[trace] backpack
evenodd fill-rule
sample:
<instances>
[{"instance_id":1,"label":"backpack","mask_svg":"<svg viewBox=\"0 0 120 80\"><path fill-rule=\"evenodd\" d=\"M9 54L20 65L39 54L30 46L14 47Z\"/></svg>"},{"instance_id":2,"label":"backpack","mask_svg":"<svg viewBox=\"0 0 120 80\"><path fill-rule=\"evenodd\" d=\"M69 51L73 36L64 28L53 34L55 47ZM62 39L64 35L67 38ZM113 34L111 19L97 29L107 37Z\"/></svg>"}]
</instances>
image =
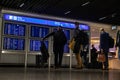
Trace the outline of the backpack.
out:
<instances>
[{"instance_id":1,"label":"backpack","mask_svg":"<svg viewBox=\"0 0 120 80\"><path fill-rule=\"evenodd\" d=\"M113 48L114 46L114 39L110 36L108 37L109 41L109 48Z\"/></svg>"},{"instance_id":2,"label":"backpack","mask_svg":"<svg viewBox=\"0 0 120 80\"><path fill-rule=\"evenodd\" d=\"M83 41L82 44L84 45L88 45L89 43L89 37L87 33L85 32L83 32L83 36L81 37L83 37Z\"/></svg>"}]
</instances>

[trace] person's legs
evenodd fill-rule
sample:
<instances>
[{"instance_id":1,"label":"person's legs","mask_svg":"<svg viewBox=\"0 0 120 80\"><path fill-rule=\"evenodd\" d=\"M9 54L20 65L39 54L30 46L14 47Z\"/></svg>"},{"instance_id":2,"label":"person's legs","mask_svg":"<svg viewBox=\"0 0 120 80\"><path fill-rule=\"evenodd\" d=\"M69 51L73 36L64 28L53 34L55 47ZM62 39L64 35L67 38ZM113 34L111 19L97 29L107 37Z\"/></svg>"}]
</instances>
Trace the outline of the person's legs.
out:
<instances>
[{"instance_id":1,"label":"person's legs","mask_svg":"<svg viewBox=\"0 0 120 80\"><path fill-rule=\"evenodd\" d=\"M82 64L81 60L82 60L79 53L77 53L75 54L77 63L77 67L80 68L82 67L81 62Z\"/></svg>"},{"instance_id":2,"label":"person's legs","mask_svg":"<svg viewBox=\"0 0 120 80\"><path fill-rule=\"evenodd\" d=\"M59 67L61 67L62 63L63 54L64 48L65 47L60 47L59 50Z\"/></svg>"},{"instance_id":3,"label":"person's legs","mask_svg":"<svg viewBox=\"0 0 120 80\"><path fill-rule=\"evenodd\" d=\"M87 52L83 51L83 53L84 65L87 65L88 61L87 63Z\"/></svg>"},{"instance_id":4,"label":"person's legs","mask_svg":"<svg viewBox=\"0 0 120 80\"><path fill-rule=\"evenodd\" d=\"M104 68L107 69L108 69L108 54L109 53L105 54L105 57L106 61L104 63Z\"/></svg>"},{"instance_id":5,"label":"person's legs","mask_svg":"<svg viewBox=\"0 0 120 80\"><path fill-rule=\"evenodd\" d=\"M104 65L104 69L108 69L109 64L108 61L108 51L106 50L104 50L105 58L105 62L103 63Z\"/></svg>"},{"instance_id":6,"label":"person's legs","mask_svg":"<svg viewBox=\"0 0 120 80\"><path fill-rule=\"evenodd\" d=\"M54 65L56 69L58 66L58 51L57 48L54 52Z\"/></svg>"},{"instance_id":7,"label":"person's legs","mask_svg":"<svg viewBox=\"0 0 120 80\"><path fill-rule=\"evenodd\" d=\"M77 64L76 68L82 68L82 60L79 53L74 54L76 55L76 58Z\"/></svg>"},{"instance_id":8,"label":"person's legs","mask_svg":"<svg viewBox=\"0 0 120 80\"><path fill-rule=\"evenodd\" d=\"M120 47L118 47L118 58L120 61Z\"/></svg>"},{"instance_id":9,"label":"person's legs","mask_svg":"<svg viewBox=\"0 0 120 80\"><path fill-rule=\"evenodd\" d=\"M80 45L80 48L79 53L75 53L77 64L76 68L82 68L83 66L82 61L82 57L81 59L80 53L82 49L82 45Z\"/></svg>"}]
</instances>

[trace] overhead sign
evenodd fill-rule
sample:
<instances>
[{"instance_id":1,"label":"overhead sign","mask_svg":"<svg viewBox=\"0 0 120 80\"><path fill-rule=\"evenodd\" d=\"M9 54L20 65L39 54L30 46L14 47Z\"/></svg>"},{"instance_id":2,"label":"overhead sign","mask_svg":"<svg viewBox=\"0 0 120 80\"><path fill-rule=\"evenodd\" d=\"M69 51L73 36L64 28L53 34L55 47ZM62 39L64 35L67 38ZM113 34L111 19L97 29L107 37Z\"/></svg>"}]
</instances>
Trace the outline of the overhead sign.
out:
<instances>
[{"instance_id":1,"label":"overhead sign","mask_svg":"<svg viewBox=\"0 0 120 80\"><path fill-rule=\"evenodd\" d=\"M52 20L43 19L30 17L23 16L19 16L11 14L4 14L4 19L7 20L15 21L28 23L39 24L52 26L56 27L57 26L61 26L65 28L75 28L75 24L71 23L58 21ZM80 24L79 26L81 30L89 30L89 26L84 24Z\"/></svg>"}]
</instances>

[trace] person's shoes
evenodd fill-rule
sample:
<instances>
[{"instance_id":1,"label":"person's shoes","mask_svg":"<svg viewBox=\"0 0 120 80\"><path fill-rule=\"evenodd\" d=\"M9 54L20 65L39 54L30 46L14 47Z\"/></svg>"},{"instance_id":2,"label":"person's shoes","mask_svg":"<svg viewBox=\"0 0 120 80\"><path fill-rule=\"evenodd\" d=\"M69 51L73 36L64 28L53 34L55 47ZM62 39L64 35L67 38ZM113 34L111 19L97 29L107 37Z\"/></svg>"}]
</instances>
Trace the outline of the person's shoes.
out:
<instances>
[{"instance_id":1,"label":"person's shoes","mask_svg":"<svg viewBox=\"0 0 120 80\"><path fill-rule=\"evenodd\" d=\"M109 70L109 68L102 68L102 70Z\"/></svg>"},{"instance_id":2,"label":"person's shoes","mask_svg":"<svg viewBox=\"0 0 120 80\"><path fill-rule=\"evenodd\" d=\"M83 67L78 65L74 68L78 69L82 69Z\"/></svg>"},{"instance_id":3,"label":"person's shoes","mask_svg":"<svg viewBox=\"0 0 120 80\"><path fill-rule=\"evenodd\" d=\"M104 70L109 70L109 68L105 68Z\"/></svg>"}]
</instances>

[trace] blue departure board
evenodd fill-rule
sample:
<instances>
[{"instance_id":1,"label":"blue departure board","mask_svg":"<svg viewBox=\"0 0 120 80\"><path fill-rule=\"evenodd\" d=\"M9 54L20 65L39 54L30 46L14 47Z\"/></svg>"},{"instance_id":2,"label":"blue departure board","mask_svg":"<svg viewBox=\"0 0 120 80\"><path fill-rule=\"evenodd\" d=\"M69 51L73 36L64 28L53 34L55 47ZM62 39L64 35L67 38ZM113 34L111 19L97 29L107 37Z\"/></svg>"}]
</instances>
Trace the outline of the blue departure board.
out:
<instances>
[{"instance_id":1,"label":"blue departure board","mask_svg":"<svg viewBox=\"0 0 120 80\"><path fill-rule=\"evenodd\" d=\"M67 38L67 41L70 40L70 30L64 30L64 32ZM69 48L67 42L64 47L64 53L69 53Z\"/></svg>"},{"instance_id":2,"label":"blue departure board","mask_svg":"<svg viewBox=\"0 0 120 80\"><path fill-rule=\"evenodd\" d=\"M7 38L5 37L3 41L3 49L10 50L24 50L25 48L25 39L11 38Z\"/></svg>"},{"instance_id":3,"label":"blue departure board","mask_svg":"<svg viewBox=\"0 0 120 80\"><path fill-rule=\"evenodd\" d=\"M15 21L29 23L37 24L44 25L48 25L52 27L63 26L61 27L67 28L71 28L71 29L75 28L75 24L73 23L68 22L64 22L53 20L46 19L36 18L23 16L19 16L11 14L4 14L4 19L6 20ZM90 27L88 25L84 24L80 24L79 26L81 30L90 30Z\"/></svg>"},{"instance_id":4,"label":"blue departure board","mask_svg":"<svg viewBox=\"0 0 120 80\"><path fill-rule=\"evenodd\" d=\"M70 40L70 30L64 30L64 32L67 38L67 40Z\"/></svg>"},{"instance_id":5,"label":"blue departure board","mask_svg":"<svg viewBox=\"0 0 120 80\"><path fill-rule=\"evenodd\" d=\"M32 26L31 27L31 34L30 32L31 35L29 36L34 37L38 37L42 38L46 36L49 32L49 28L42 27Z\"/></svg>"},{"instance_id":6,"label":"blue departure board","mask_svg":"<svg viewBox=\"0 0 120 80\"><path fill-rule=\"evenodd\" d=\"M68 44L65 44L64 49L64 53L69 53L69 49Z\"/></svg>"},{"instance_id":7,"label":"blue departure board","mask_svg":"<svg viewBox=\"0 0 120 80\"><path fill-rule=\"evenodd\" d=\"M41 41L39 40L30 40L30 51L40 51L41 43ZM48 49L48 41L45 41L45 44Z\"/></svg>"},{"instance_id":8,"label":"blue departure board","mask_svg":"<svg viewBox=\"0 0 120 80\"><path fill-rule=\"evenodd\" d=\"M25 36L25 25L17 24L9 23L5 23L4 26L4 34L10 35L21 36Z\"/></svg>"},{"instance_id":9,"label":"blue departure board","mask_svg":"<svg viewBox=\"0 0 120 80\"><path fill-rule=\"evenodd\" d=\"M84 24L80 24L79 27L80 31L81 30L89 31L90 29L90 27L89 26Z\"/></svg>"}]
</instances>

